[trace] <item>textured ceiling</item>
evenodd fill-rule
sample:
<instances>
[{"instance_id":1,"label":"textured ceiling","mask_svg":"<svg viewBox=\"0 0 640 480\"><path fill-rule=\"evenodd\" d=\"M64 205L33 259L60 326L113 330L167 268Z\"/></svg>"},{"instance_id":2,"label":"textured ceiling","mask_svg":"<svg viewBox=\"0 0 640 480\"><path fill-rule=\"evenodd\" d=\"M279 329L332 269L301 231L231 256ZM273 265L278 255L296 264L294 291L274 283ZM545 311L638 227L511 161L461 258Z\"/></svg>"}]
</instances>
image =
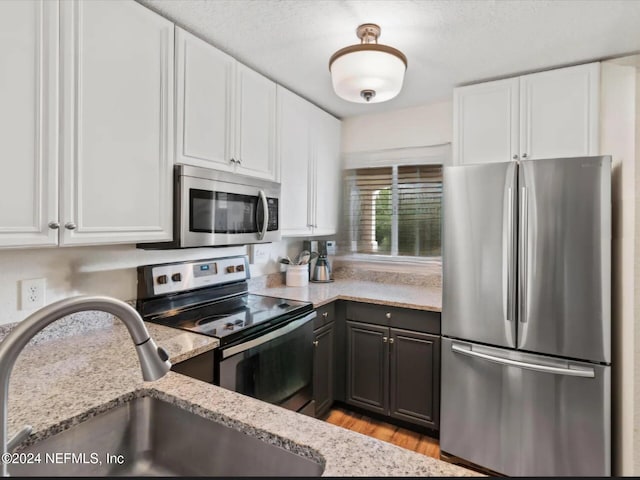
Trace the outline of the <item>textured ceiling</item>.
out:
<instances>
[{"instance_id":1,"label":"textured ceiling","mask_svg":"<svg viewBox=\"0 0 640 480\"><path fill-rule=\"evenodd\" d=\"M640 0L345 0L137 0L260 72L341 118L414 106L451 98L453 87L457 85L640 51ZM380 42L401 49L409 60L403 90L398 97L385 103L364 105L345 102L333 93L328 67L328 59L337 49L359 42L354 32L358 24L374 22L383 27Z\"/></svg>"}]
</instances>

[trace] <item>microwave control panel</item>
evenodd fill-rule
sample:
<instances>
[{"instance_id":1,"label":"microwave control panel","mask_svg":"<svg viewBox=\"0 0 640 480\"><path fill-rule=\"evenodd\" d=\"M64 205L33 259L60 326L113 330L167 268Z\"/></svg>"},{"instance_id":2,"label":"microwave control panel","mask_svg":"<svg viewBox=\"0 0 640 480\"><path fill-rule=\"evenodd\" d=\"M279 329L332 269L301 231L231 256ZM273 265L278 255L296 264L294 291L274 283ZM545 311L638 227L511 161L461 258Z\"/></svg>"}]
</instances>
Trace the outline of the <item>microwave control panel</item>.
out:
<instances>
[{"instance_id":1,"label":"microwave control panel","mask_svg":"<svg viewBox=\"0 0 640 480\"><path fill-rule=\"evenodd\" d=\"M151 267L151 276L153 284L153 295L159 295L173 293L209 286L250 279L248 264L246 256L224 258L162 265Z\"/></svg>"}]
</instances>

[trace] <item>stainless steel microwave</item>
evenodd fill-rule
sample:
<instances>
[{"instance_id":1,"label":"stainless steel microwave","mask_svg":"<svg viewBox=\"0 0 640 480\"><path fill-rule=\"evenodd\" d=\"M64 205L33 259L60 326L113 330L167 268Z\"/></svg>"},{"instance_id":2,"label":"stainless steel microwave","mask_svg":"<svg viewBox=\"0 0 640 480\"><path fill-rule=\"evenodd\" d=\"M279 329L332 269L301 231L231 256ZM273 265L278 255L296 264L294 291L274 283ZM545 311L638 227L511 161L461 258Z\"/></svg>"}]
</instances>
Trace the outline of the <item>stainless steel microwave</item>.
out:
<instances>
[{"instance_id":1,"label":"stainless steel microwave","mask_svg":"<svg viewBox=\"0 0 640 480\"><path fill-rule=\"evenodd\" d=\"M174 194L173 241L147 244L137 244L139 248L154 249L239 245L280 241L279 212L281 187L279 183L236 174L177 164L174 171Z\"/></svg>"}]
</instances>

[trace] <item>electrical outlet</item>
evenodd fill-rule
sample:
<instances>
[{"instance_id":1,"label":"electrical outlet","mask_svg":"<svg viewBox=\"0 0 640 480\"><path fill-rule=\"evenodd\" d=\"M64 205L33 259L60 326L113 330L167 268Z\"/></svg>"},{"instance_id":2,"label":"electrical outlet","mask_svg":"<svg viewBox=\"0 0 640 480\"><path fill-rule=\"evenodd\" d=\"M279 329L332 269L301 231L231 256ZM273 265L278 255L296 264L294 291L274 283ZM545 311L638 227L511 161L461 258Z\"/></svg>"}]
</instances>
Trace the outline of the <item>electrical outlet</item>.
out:
<instances>
[{"instance_id":1,"label":"electrical outlet","mask_svg":"<svg viewBox=\"0 0 640 480\"><path fill-rule=\"evenodd\" d=\"M30 310L44 306L45 302L46 282L46 278L39 278L37 279L21 280L21 310Z\"/></svg>"},{"instance_id":2,"label":"electrical outlet","mask_svg":"<svg viewBox=\"0 0 640 480\"><path fill-rule=\"evenodd\" d=\"M251 264L260 264L269 262L271 251L271 244L253 244L252 247Z\"/></svg>"}]
</instances>

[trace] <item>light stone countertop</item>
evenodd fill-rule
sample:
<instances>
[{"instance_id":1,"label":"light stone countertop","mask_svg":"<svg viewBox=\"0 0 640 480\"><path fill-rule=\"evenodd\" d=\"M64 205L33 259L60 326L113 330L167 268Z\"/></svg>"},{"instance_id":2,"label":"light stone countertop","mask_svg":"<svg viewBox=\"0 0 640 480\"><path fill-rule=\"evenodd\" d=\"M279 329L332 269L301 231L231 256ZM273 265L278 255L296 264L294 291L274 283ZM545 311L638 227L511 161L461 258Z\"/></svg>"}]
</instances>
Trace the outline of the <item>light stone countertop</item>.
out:
<instances>
[{"instance_id":1,"label":"light stone countertop","mask_svg":"<svg viewBox=\"0 0 640 480\"><path fill-rule=\"evenodd\" d=\"M415 453L369 437L172 372L156 382L143 382L134 348L125 328L120 322L109 319L105 327L28 346L19 357L11 377L9 400L9 439L26 423L35 428L27 443L50 436L135 397L147 395L174 403L193 412L320 462L325 465L324 476L475 476L475 472ZM173 361L185 359L218 346L215 339L148 323L150 332L159 345L167 349Z\"/></svg>"},{"instance_id":2,"label":"light stone countertop","mask_svg":"<svg viewBox=\"0 0 640 480\"><path fill-rule=\"evenodd\" d=\"M437 286L420 286L374 282L346 279L337 279L332 283L314 283L310 282L308 286L302 287L272 286L258 286L249 289L251 293L285 298L295 300L312 302L315 308L339 299L364 302L384 305L440 312L442 304L442 288Z\"/></svg>"}]
</instances>

